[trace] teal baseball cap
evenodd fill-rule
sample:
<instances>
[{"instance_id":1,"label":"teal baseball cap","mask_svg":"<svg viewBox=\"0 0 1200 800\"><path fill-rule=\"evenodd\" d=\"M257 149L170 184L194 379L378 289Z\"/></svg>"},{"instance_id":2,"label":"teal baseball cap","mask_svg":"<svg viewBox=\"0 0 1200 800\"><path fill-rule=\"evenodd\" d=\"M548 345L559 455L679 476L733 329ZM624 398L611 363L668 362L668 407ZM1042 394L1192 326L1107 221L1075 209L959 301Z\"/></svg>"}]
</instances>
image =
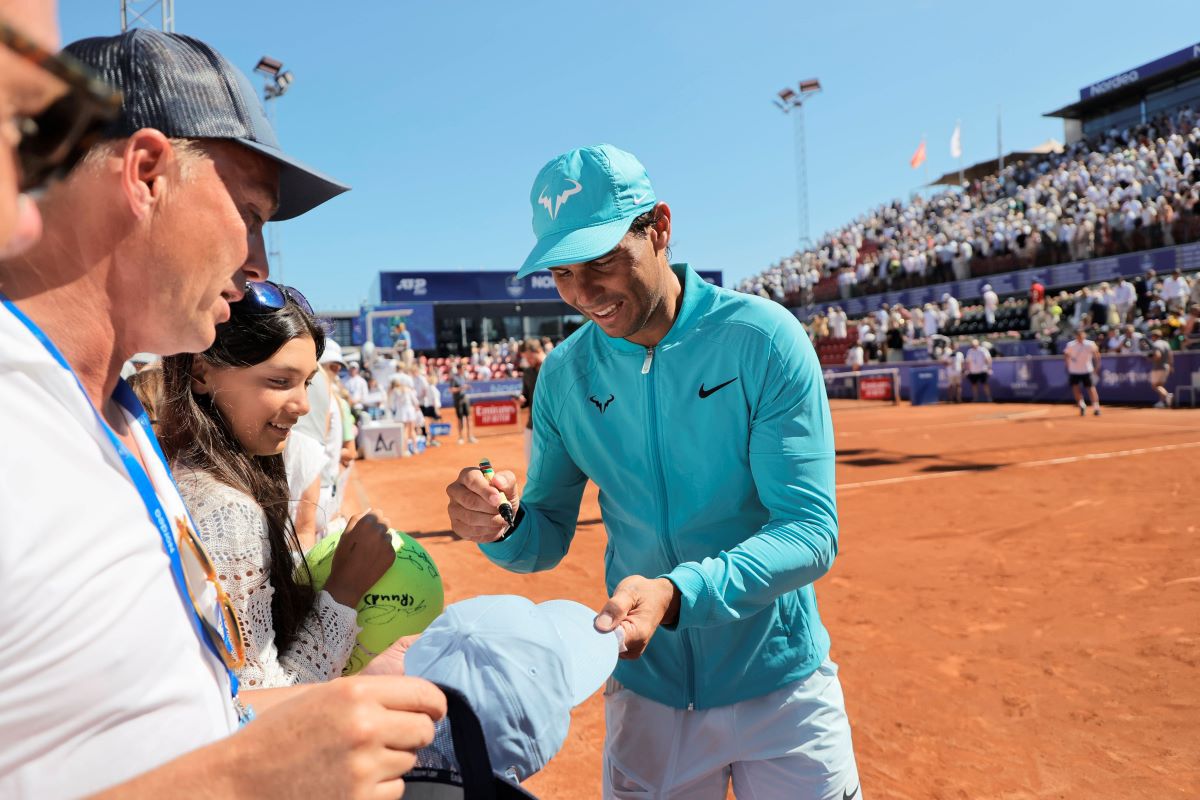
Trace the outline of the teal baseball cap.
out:
<instances>
[{"instance_id":1,"label":"teal baseball cap","mask_svg":"<svg viewBox=\"0 0 1200 800\"><path fill-rule=\"evenodd\" d=\"M658 203L646 169L636 157L607 143L571 150L553 159L540 170L531 188L532 226L538 241L516 275L520 278L542 269L595 259L611 251L625 235L633 219L651 209Z\"/></svg>"}]
</instances>

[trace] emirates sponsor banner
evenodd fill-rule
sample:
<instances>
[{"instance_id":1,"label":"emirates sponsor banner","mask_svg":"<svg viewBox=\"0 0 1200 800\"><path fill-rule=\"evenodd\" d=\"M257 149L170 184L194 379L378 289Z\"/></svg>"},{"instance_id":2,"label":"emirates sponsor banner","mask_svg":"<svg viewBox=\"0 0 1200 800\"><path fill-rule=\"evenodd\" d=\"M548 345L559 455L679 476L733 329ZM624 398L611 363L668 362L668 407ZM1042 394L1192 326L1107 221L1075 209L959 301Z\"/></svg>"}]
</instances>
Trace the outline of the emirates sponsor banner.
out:
<instances>
[{"instance_id":1,"label":"emirates sponsor banner","mask_svg":"<svg viewBox=\"0 0 1200 800\"><path fill-rule=\"evenodd\" d=\"M865 377L859 380L859 393L860 399L869 400L893 400L893 380L887 377L879 376L877 377Z\"/></svg>"},{"instance_id":2,"label":"emirates sponsor banner","mask_svg":"<svg viewBox=\"0 0 1200 800\"><path fill-rule=\"evenodd\" d=\"M500 400L502 401L490 401L476 402L472 404L472 412L475 426L483 427L510 425L517 425L518 417L516 402Z\"/></svg>"}]
</instances>

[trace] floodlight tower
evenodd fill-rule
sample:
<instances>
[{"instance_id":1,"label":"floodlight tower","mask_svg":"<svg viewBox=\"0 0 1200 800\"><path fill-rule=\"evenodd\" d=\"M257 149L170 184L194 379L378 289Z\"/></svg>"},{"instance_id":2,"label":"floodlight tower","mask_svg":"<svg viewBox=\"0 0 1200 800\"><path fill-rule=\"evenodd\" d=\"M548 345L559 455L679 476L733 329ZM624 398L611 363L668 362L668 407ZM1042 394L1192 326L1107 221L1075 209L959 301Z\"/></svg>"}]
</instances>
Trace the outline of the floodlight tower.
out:
<instances>
[{"instance_id":1,"label":"floodlight tower","mask_svg":"<svg viewBox=\"0 0 1200 800\"><path fill-rule=\"evenodd\" d=\"M792 116L794 123L795 149L798 201L799 242L801 249L811 248L813 244L809 234L805 123L804 114L804 105L808 100L821 92L821 86L818 79L807 79L799 82L797 90L788 87L778 92L777 97L773 102L784 113Z\"/></svg>"},{"instance_id":2,"label":"floodlight tower","mask_svg":"<svg viewBox=\"0 0 1200 800\"><path fill-rule=\"evenodd\" d=\"M284 70L282 61L266 56L262 56L253 71L263 77L263 99L268 118L273 128L277 128L276 124L275 101L287 92L294 79L293 73L289 70ZM268 262L280 281L283 282L282 234L277 224L267 224L267 236Z\"/></svg>"},{"instance_id":3,"label":"floodlight tower","mask_svg":"<svg viewBox=\"0 0 1200 800\"><path fill-rule=\"evenodd\" d=\"M154 19L150 15L157 9L159 18L157 28L162 31L169 33L174 32L174 0L120 0L121 31L125 32L132 27L156 27Z\"/></svg>"}]
</instances>

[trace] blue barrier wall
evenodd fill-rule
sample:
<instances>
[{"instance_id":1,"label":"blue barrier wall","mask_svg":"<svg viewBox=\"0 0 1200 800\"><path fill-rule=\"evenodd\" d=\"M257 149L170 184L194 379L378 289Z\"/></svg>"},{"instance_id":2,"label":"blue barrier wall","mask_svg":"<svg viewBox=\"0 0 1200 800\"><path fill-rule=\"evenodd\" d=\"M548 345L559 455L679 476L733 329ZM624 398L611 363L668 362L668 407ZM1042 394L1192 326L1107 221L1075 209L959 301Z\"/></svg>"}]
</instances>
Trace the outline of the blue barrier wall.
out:
<instances>
[{"instance_id":1,"label":"blue barrier wall","mask_svg":"<svg viewBox=\"0 0 1200 800\"><path fill-rule=\"evenodd\" d=\"M989 382L994 399L998 401L1073 402L1063 356L1038 356L1019 358L996 358L993 362L993 373ZM1102 403L1142 404L1151 405L1159 398L1149 385L1150 360L1143 355L1104 355L1097 385ZM1168 391L1174 392L1179 385L1193 385L1193 373L1200 372L1200 351L1175 352L1174 369L1167 382ZM913 370L936 362L906 362L867 364L864 369L879 367L898 368L901 373L901 398L909 401ZM946 378L944 367L940 367L939 384L941 398L945 398ZM850 370L839 366L824 369L825 373L842 373ZM964 398L971 395L964 376Z\"/></svg>"}]
</instances>

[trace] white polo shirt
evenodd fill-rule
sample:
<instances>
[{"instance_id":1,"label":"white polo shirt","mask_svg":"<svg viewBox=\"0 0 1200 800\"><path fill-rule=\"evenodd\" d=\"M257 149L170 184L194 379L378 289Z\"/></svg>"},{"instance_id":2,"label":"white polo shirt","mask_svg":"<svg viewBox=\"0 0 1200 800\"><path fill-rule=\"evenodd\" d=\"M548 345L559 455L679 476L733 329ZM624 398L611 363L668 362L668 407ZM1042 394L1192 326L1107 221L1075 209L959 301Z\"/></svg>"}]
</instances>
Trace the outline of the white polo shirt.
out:
<instances>
[{"instance_id":1,"label":"white polo shirt","mask_svg":"<svg viewBox=\"0 0 1200 800\"><path fill-rule=\"evenodd\" d=\"M0 798L73 798L114 785L233 732L238 727L224 668L198 637L174 580L159 532L82 391L20 321L0 305L0 539L0 655ZM184 513L184 505L147 441L135 425L145 459L167 514Z\"/></svg>"},{"instance_id":2,"label":"white polo shirt","mask_svg":"<svg viewBox=\"0 0 1200 800\"><path fill-rule=\"evenodd\" d=\"M1098 347L1094 342L1087 340L1080 342L1076 339L1072 339L1064 348L1069 374L1090 374L1093 370L1093 355L1098 353Z\"/></svg>"}]
</instances>

